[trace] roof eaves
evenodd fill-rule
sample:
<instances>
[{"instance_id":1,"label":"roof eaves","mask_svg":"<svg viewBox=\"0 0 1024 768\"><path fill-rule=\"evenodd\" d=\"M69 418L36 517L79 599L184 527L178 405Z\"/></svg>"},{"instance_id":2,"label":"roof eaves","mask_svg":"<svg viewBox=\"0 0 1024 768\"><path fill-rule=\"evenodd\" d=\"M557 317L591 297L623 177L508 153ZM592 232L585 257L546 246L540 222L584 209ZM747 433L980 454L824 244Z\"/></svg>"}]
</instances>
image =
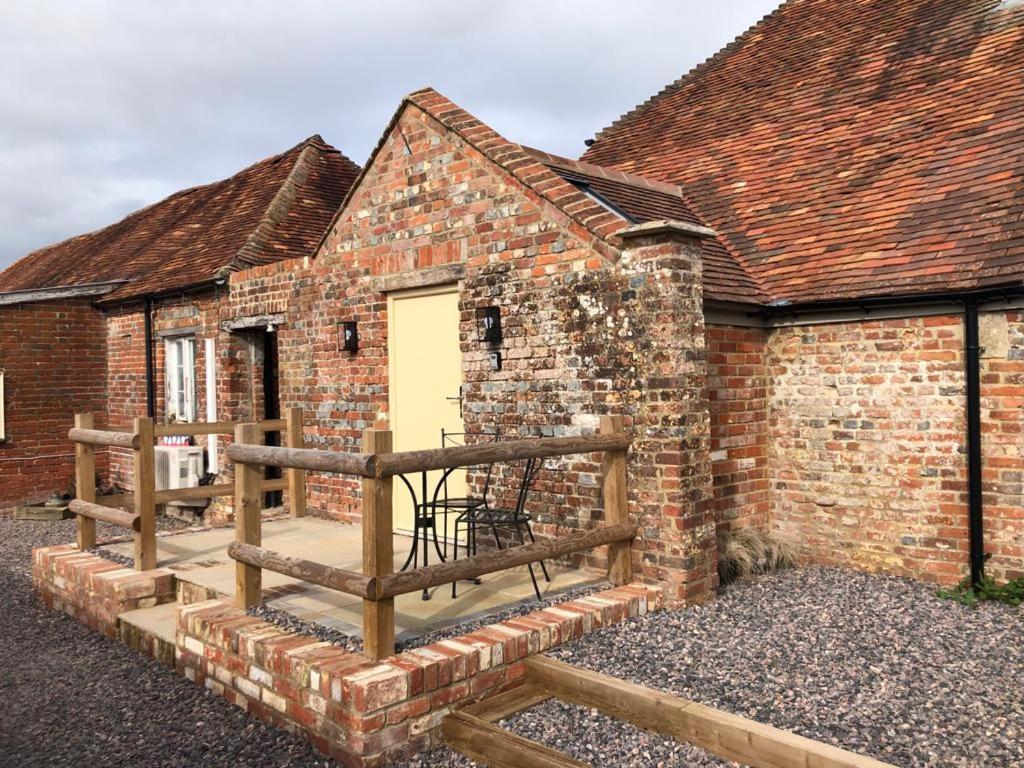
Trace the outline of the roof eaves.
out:
<instances>
[{"instance_id":1,"label":"roof eaves","mask_svg":"<svg viewBox=\"0 0 1024 768\"><path fill-rule=\"evenodd\" d=\"M99 296L108 293L125 284L127 280L117 280L88 284L25 289L0 293L0 306L8 306L54 300Z\"/></svg>"}]
</instances>

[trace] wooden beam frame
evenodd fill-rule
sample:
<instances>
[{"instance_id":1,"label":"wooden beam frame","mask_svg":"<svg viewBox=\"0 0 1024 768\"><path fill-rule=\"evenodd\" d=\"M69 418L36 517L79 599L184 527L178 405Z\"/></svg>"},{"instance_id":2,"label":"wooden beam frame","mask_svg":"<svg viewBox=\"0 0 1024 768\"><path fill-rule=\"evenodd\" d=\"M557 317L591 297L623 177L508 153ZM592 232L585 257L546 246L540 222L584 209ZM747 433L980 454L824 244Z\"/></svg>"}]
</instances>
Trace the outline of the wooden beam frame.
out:
<instances>
[{"instance_id":1,"label":"wooden beam frame","mask_svg":"<svg viewBox=\"0 0 1024 768\"><path fill-rule=\"evenodd\" d=\"M134 538L135 569L141 571L155 569L157 563L156 538L155 463L154 423L152 418L135 418L134 430L138 443L134 456L133 488L134 492L134 510L140 519Z\"/></svg>"},{"instance_id":2,"label":"wooden beam frame","mask_svg":"<svg viewBox=\"0 0 1024 768\"><path fill-rule=\"evenodd\" d=\"M606 451L603 456L602 469L602 491L606 526L629 525L627 490L627 458L626 449ZM609 581L616 587L631 583L633 578L631 540L622 540L609 543L607 556ZM600 432L604 435L623 435L623 417L604 415L600 421Z\"/></svg>"},{"instance_id":3,"label":"wooden beam frame","mask_svg":"<svg viewBox=\"0 0 1024 768\"><path fill-rule=\"evenodd\" d=\"M226 456L233 461L312 471L346 474L370 478L384 478L402 474L469 466L606 451L625 452L633 442L626 433L617 432L562 438L535 438L501 441L445 448L393 453L389 452L374 454L315 450L301 448L232 444L227 447Z\"/></svg>"},{"instance_id":4,"label":"wooden beam frame","mask_svg":"<svg viewBox=\"0 0 1024 768\"><path fill-rule=\"evenodd\" d=\"M91 443L75 442L75 475L77 499L87 503L96 503L95 451ZM78 515L76 519L76 542L79 549L86 550L96 546L96 530L95 519L85 515ZM91 431L94 423L93 413L75 414L75 428L71 431Z\"/></svg>"},{"instance_id":5,"label":"wooden beam frame","mask_svg":"<svg viewBox=\"0 0 1024 768\"><path fill-rule=\"evenodd\" d=\"M889 764L649 688L559 662L542 655L527 657L525 682L518 687L481 700L452 713L441 724L448 745L479 763L496 768L543 768L590 767L553 750L499 728L494 723L552 698L600 711L643 728L698 746L724 758L755 768L896 768Z\"/></svg>"},{"instance_id":6,"label":"wooden beam frame","mask_svg":"<svg viewBox=\"0 0 1024 768\"><path fill-rule=\"evenodd\" d=\"M155 437L177 436L232 435L240 422L199 422L156 424L154 428ZM287 419L275 419L254 422L263 432L274 431L281 431L287 427Z\"/></svg>"},{"instance_id":7,"label":"wooden beam frame","mask_svg":"<svg viewBox=\"0 0 1024 768\"><path fill-rule=\"evenodd\" d=\"M237 543L259 547L261 543L261 512L263 469L260 465L241 462L236 462L235 471L235 539ZM236 560L236 607L244 610L259 605L262 599L262 572L260 567ZM235 429L235 440L237 444L258 443L262 437L261 429L256 424L238 424Z\"/></svg>"},{"instance_id":8,"label":"wooden beam frame","mask_svg":"<svg viewBox=\"0 0 1024 768\"><path fill-rule=\"evenodd\" d=\"M68 438L75 443L99 446L115 447L138 450L141 444L141 436L137 433L109 431L76 426L68 432ZM89 414L91 422L91 414Z\"/></svg>"},{"instance_id":9,"label":"wooden beam frame","mask_svg":"<svg viewBox=\"0 0 1024 768\"><path fill-rule=\"evenodd\" d=\"M358 572L317 563L302 558L285 555L253 545L236 542L230 544L227 551L229 556L236 561L260 568L269 570L366 599L377 599L377 580Z\"/></svg>"},{"instance_id":10,"label":"wooden beam frame","mask_svg":"<svg viewBox=\"0 0 1024 768\"><path fill-rule=\"evenodd\" d=\"M444 720L444 732L451 745L473 759L491 766L534 765L545 766L582 765L578 763L541 762L537 763L509 762L509 755L518 760L534 745L487 723L509 716L550 698L598 710L644 729L664 734L705 749L721 757L755 768L895 768L889 764L675 696L560 662L541 654L526 658L523 692L508 691L470 706Z\"/></svg>"},{"instance_id":11,"label":"wooden beam frame","mask_svg":"<svg viewBox=\"0 0 1024 768\"><path fill-rule=\"evenodd\" d=\"M283 447L252 445L243 445L236 442L228 446L226 453L227 457L234 462L300 469L311 471L347 474L363 477L374 477L370 461L371 457L364 453L352 453Z\"/></svg>"},{"instance_id":12,"label":"wooden beam frame","mask_svg":"<svg viewBox=\"0 0 1024 768\"><path fill-rule=\"evenodd\" d=\"M631 541L636 535L636 527L628 523L612 526L605 526L555 539L548 539L498 550L490 551L468 557L406 571L381 577L381 593L383 597L391 597L437 586L474 578L529 563L558 558L571 553L582 551L607 544Z\"/></svg>"},{"instance_id":13,"label":"wooden beam frame","mask_svg":"<svg viewBox=\"0 0 1024 768\"><path fill-rule=\"evenodd\" d=\"M76 498L71 501L68 507L70 511L81 517L102 521L138 532L141 524L141 519L139 515L114 508L92 503Z\"/></svg>"},{"instance_id":14,"label":"wooden beam frame","mask_svg":"<svg viewBox=\"0 0 1024 768\"><path fill-rule=\"evenodd\" d=\"M371 464L373 476L384 477L415 472L499 463L537 458L545 458L576 454L627 450L632 442L628 435L617 433L554 438L535 438L495 441L471 445L385 454L376 456Z\"/></svg>"},{"instance_id":15,"label":"wooden beam frame","mask_svg":"<svg viewBox=\"0 0 1024 768\"><path fill-rule=\"evenodd\" d=\"M558 751L534 741L518 736L483 719L463 711L456 711L444 718L442 728L445 739L451 747L475 761L493 768L591 768L587 764L571 758Z\"/></svg>"},{"instance_id":16,"label":"wooden beam frame","mask_svg":"<svg viewBox=\"0 0 1024 768\"><path fill-rule=\"evenodd\" d=\"M393 478L365 478L362 483L362 554L364 575L380 583L394 571L393 534ZM395 653L395 607L393 597L381 597L381 599L363 599L363 654L376 661ZM363 433L363 450L370 455L391 452L393 443L392 433L388 430L368 429Z\"/></svg>"},{"instance_id":17,"label":"wooden beam frame","mask_svg":"<svg viewBox=\"0 0 1024 768\"><path fill-rule=\"evenodd\" d=\"M289 511L293 518L305 517L306 513L306 498L305 471L298 468L290 468L286 470ZM293 449L304 449L304 434L303 413L302 408L293 408L286 409L285 420L287 424L286 432L284 436L286 447Z\"/></svg>"}]
</instances>

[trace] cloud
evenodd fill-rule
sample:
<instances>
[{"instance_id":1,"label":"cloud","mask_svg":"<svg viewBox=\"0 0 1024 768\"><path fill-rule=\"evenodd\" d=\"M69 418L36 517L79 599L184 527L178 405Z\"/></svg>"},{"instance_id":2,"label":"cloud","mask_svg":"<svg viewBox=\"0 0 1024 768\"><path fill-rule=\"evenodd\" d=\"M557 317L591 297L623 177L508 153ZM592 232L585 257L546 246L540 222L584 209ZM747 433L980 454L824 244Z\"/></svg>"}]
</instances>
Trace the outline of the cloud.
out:
<instances>
[{"instance_id":1,"label":"cloud","mask_svg":"<svg viewBox=\"0 0 1024 768\"><path fill-rule=\"evenodd\" d=\"M430 84L511 139L568 156L578 156L586 138L714 52L774 7L778 0L734 0L730 3L527 0L518 3L410 2L369 3L293 0L151 3L64 0L60 2L9 4L0 32L0 268L37 247L108 224L179 189L220 179L263 157L282 151L317 132L357 162L364 161L404 93Z\"/></svg>"}]
</instances>

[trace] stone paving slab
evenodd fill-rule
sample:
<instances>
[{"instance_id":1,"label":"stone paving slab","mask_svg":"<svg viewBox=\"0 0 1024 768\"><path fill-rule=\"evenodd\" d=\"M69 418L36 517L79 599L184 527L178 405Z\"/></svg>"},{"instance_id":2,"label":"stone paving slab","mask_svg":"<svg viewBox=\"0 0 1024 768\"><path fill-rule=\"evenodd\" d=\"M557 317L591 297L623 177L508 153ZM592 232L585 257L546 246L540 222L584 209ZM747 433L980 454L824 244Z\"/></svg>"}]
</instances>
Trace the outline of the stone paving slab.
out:
<instances>
[{"instance_id":1,"label":"stone paving slab","mask_svg":"<svg viewBox=\"0 0 1024 768\"><path fill-rule=\"evenodd\" d=\"M461 622L536 601L526 565L484 577L479 585L464 581L458 585L458 596L453 601L449 585L430 590L431 600L422 601L420 592L396 597L396 632L403 641ZM264 521L262 528L262 547L339 568L361 569L362 527L313 517ZM175 571L177 578L231 598L235 593L235 565L225 552L234 538L234 528L220 528L157 538L157 564ZM362 603L359 598L265 570L262 575L267 605L304 619L346 632L362 631ZM601 576L553 564L547 564L552 581L546 583L538 566L533 566L544 598L579 586L603 581ZM394 542L396 570L403 565L411 545L411 537L396 534ZM129 557L132 552L132 541L109 544L103 548Z\"/></svg>"}]
</instances>

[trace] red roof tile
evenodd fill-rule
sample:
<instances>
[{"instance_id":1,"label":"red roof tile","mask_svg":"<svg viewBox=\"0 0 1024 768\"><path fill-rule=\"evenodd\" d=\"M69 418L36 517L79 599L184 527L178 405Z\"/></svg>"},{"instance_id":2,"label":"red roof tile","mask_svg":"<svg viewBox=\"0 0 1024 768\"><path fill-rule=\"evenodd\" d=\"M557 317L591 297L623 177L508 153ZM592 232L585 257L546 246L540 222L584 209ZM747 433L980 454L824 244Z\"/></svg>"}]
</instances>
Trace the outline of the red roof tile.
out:
<instances>
[{"instance_id":1,"label":"red roof tile","mask_svg":"<svg viewBox=\"0 0 1024 768\"><path fill-rule=\"evenodd\" d=\"M100 300L106 303L211 282L219 273L298 256L311 255L344 196L358 174L359 167L315 135L286 152L260 161L225 180L179 192L164 200L132 214L116 224L32 252L0 274L0 292L47 287L61 287L119 280L129 281Z\"/></svg>"},{"instance_id":2,"label":"red roof tile","mask_svg":"<svg viewBox=\"0 0 1024 768\"><path fill-rule=\"evenodd\" d=\"M1024 6L999 0L791 0L708 61L601 132L583 160L682 186L695 214L715 230L752 279L775 300L804 301L974 288L1022 281L1024 273Z\"/></svg>"}]
</instances>

